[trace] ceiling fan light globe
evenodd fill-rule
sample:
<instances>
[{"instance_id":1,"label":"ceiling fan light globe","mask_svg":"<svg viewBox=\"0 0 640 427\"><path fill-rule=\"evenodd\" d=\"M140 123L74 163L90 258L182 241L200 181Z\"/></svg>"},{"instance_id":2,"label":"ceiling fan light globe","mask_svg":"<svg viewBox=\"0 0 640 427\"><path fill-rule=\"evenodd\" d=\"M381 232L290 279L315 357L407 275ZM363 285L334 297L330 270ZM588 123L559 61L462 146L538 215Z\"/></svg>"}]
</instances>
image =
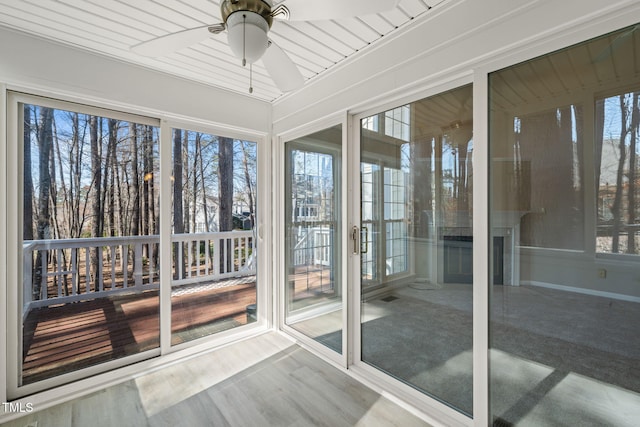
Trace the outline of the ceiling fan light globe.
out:
<instances>
[{"instance_id":1,"label":"ceiling fan light globe","mask_svg":"<svg viewBox=\"0 0 640 427\"><path fill-rule=\"evenodd\" d=\"M230 15L227 20L228 43L234 55L241 59L246 59L246 63L253 63L262 57L268 46L268 40L267 33L269 29L269 25L262 16L256 13L247 11L239 11Z\"/></svg>"}]
</instances>

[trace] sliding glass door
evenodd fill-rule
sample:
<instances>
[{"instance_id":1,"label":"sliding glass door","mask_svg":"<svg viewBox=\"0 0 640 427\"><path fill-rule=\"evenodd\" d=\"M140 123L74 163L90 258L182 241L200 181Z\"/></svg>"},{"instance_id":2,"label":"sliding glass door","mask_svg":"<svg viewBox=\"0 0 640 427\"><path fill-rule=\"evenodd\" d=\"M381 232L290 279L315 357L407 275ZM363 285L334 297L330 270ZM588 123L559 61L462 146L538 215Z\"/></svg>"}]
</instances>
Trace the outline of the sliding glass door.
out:
<instances>
[{"instance_id":1,"label":"sliding glass door","mask_svg":"<svg viewBox=\"0 0 640 427\"><path fill-rule=\"evenodd\" d=\"M508 271L515 272L513 286L490 286L490 307L490 410L494 425L536 425L625 426L638 424L640 403L640 296L639 287L640 257L640 121L640 33L636 25L489 74L490 217L492 238L504 240L503 254L511 256Z\"/></svg>"},{"instance_id":2,"label":"sliding glass door","mask_svg":"<svg viewBox=\"0 0 640 427\"><path fill-rule=\"evenodd\" d=\"M7 192L9 219L14 223L7 239L13 250L6 269L13 285L8 288L8 327L9 396L15 398L88 377L173 351L175 346L187 347L188 342L256 322L259 316L257 283L258 143L239 138L224 137L208 132L161 125L160 120L127 113L11 92L7 177L18 183Z\"/></svg>"},{"instance_id":3,"label":"sliding glass door","mask_svg":"<svg viewBox=\"0 0 640 427\"><path fill-rule=\"evenodd\" d=\"M466 414L472 413L472 214L471 184L473 143L472 138L472 87L466 86L365 117L360 120L360 195L360 344L362 361L414 388Z\"/></svg>"},{"instance_id":4,"label":"sliding glass door","mask_svg":"<svg viewBox=\"0 0 640 427\"><path fill-rule=\"evenodd\" d=\"M285 186L284 199L285 233L284 250L286 279L285 286L285 324L338 353L342 353L343 329L343 307L341 246L342 238L341 190L342 184L342 125L338 125L285 143Z\"/></svg>"},{"instance_id":5,"label":"sliding glass door","mask_svg":"<svg viewBox=\"0 0 640 427\"><path fill-rule=\"evenodd\" d=\"M16 363L15 387L30 387L37 383L48 384L70 374L89 375L97 371L96 366L107 363L114 366L157 354L160 342L159 286L160 282L159 259L159 124L157 120L45 99L19 95L14 105L19 117L19 157L22 171L21 222L15 226L22 231L17 237L22 258L22 280L18 290L20 333L16 340L21 350Z\"/></svg>"}]
</instances>

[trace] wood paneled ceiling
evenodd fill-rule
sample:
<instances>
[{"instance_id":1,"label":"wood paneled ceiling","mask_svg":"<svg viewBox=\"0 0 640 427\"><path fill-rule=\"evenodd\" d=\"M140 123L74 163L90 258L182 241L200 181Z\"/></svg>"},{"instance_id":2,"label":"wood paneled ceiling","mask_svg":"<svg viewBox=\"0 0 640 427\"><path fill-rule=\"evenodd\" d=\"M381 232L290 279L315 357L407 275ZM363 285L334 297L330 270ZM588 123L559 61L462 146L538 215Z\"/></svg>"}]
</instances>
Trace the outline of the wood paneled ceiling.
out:
<instances>
[{"instance_id":1,"label":"wood paneled ceiling","mask_svg":"<svg viewBox=\"0 0 640 427\"><path fill-rule=\"evenodd\" d=\"M249 69L243 67L227 46L226 34L211 36L208 40L159 58L142 57L129 51L130 46L149 39L177 31L220 22L220 0L2 0L0 4L0 25L62 43L235 92L248 95L249 81ZM301 71L307 83L339 64L357 57L359 52L370 49L388 35L405 30L444 0L400 0L397 7L387 12L339 20L308 21L304 22L282 21L275 22L268 36L286 51ZM283 95L275 86L259 60L253 67L253 97L273 102Z\"/></svg>"}]
</instances>

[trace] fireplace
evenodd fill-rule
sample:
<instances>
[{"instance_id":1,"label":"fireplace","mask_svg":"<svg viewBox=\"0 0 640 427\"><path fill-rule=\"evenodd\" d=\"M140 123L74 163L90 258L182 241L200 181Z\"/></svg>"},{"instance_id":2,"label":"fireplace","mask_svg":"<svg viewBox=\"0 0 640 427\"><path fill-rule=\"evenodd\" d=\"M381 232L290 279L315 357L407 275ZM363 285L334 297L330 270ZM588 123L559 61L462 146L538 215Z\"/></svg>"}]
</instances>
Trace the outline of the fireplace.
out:
<instances>
[{"instance_id":1,"label":"fireplace","mask_svg":"<svg viewBox=\"0 0 640 427\"><path fill-rule=\"evenodd\" d=\"M473 236L467 235L441 235L443 251L443 279L444 283L473 283ZM494 236L493 241L493 284L504 285L505 270L504 272L505 260L505 253L504 249L505 243L505 236Z\"/></svg>"}]
</instances>

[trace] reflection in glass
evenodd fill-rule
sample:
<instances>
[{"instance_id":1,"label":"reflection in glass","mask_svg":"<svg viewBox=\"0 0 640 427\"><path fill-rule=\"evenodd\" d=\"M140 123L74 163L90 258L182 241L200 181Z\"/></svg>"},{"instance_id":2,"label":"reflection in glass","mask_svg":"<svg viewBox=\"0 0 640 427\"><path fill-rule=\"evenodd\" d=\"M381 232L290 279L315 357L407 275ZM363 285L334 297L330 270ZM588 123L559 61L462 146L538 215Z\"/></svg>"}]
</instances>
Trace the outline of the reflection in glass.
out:
<instances>
[{"instance_id":1,"label":"reflection in glass","mask_svg":"<svg viewBox=\"0 0 640 427\"><path fill-rule=\"evenodd\" d=\"M285 289L286 305L285 323L339 353L342 353L342 305L340 243L341 206L340 202L341 186L341 166L342 126L339 125L286 143L285 206L285 264L288 277Z\"/></svg>"},{"instance_id":2,"label":"reflection in glass","mask_svg":"<svg viewBox=\"0 0 640 427\"><path fill-rule=\"evenodd\" d=\"M362 360L464 413L471 414L472 410L472 185L472 86L466 86L365 118L361 123L361 223L362 233L361 262L362 316L361 320Z\"/></svg>"},{"instance_id":3,"label":"reflection in glass","mask_svg":"<svg viewBox=\"0 0 640 427\"><path fill-rule=\"evenodd\" d=\"M492 252L494 275L499 268L505 277L504 284L491 286L490 339L490 401L493 421L500 425L529 425L632 426L640 417L640 337L636 328L640 323L640 287L638 283L640 232L638 138L640 130L640 81L640 33L635 26L490 74L491 229L494 245Z\"/></svg>"},{"instance_id":4,"label":"reflection in glass","mask_svg":"<svg viewBox=\"0 0 640 427\"><path fill-rule=\"evenodd\" d=\"M172 304L171 324L173 345L178 344L253 322L257 319L256 292L256 240L255 235L256 213L257 143L180 129L173 129L173 227L172 244L173 270L171 300Z\"/></svg>"},{"instance_id":5,"label":"reflection in glass","mask_svg":"<svg viewBox=\"0 0 640 427\"><path fill-rule=\"evenodd\" d=\"M18 385L25 385L159 347L159 258L158 127L36 105L21 104L23 139L24 179L23 194L22 253L24 262L22 292L22 352Z\"/></svg>"}]
</instances>

